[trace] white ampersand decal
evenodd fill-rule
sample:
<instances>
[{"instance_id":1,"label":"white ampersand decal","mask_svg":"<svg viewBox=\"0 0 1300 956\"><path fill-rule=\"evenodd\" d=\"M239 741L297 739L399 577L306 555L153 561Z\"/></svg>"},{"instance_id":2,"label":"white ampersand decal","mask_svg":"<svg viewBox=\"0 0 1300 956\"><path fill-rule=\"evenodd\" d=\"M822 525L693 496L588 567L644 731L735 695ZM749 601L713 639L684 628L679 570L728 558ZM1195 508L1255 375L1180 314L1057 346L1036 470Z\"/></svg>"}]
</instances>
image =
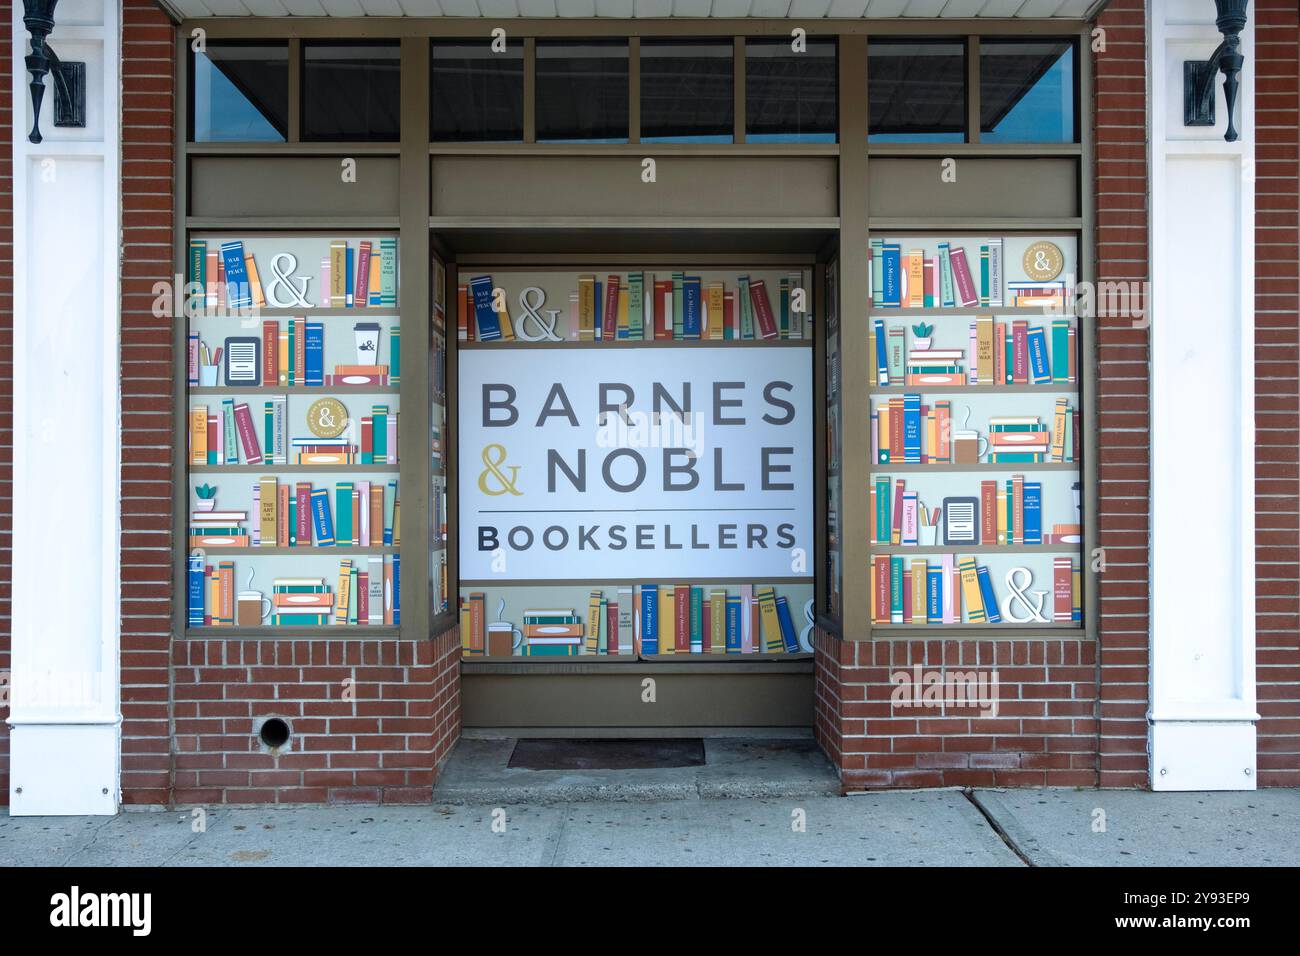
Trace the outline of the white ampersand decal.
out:
<instances>
[{"instance_id":1,"label":"white ampersand decal","mask_svg":"<svg viewBox=\"0 0 1300 956\"><path fill-rule=\"evenodd\" d=\"M301 289L296 285L294 274L298 265L297 258L292 253L282 252L275 255L271 261L272 276L266 289L266 296L271 305L276 308L308 308L312 307L306 296L311 276L301 276ZM286 289L290 298L287 302L281 299L278 289ZM282 267L281 262L288 262L287 266Z\"/></svg>"},{"instance_id":2,"label":"white ampersand decal","mask_svg":"<svg viewBox=\"0 0 1300 956\"><path fill-rule=\"evenodd\" d=\"M1048 623L1048 619L1043 613L1047 591L1036 590L1031 593L1037 596L1037 601L1032 603L1025 591L1033 581L1032 573L1025 567L1014 567L1007 572L1006 584L1010 592L1003 607L1003 615L1008 622L1017 624L1036 623ZM1013 603L1017 603L1029 613L1029 617L1019 617L1012 614Z\"/></svg>"},{"instance_id":3,"label":"white ampersand decal","mask_svg":"<svg viewBox=\"0 0 1300 956\"><path fill-rule=\"evenodd\" d=\"M550 321L544 320L538 311L545 303L545 292L536 286L526 288L519 294L519 304L523 312L516 330L517 338L527 342L545 341L561 341L561 337L556 331L559 310L553 309L544 310ZM530 327L536 331L526 331Z\"/></svg>"}]
</instances>

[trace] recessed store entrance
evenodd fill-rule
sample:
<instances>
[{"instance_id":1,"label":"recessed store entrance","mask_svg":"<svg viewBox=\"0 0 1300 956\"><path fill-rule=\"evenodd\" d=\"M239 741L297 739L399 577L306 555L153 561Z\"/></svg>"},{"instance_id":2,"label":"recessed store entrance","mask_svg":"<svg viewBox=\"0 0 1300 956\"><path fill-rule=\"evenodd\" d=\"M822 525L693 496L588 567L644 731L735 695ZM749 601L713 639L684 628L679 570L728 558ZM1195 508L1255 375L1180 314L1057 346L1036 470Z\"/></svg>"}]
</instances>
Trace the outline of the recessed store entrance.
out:
<instances>
[{"instance_id":1,"label":"recessed store entrance","mask_svg":"<svg viewBox=\"0 0 1300 956\"><path fill-rule=\"evenodd\" d=\"M628 739L512 737L467 730L441 771L435 790L435 802L472 805L569 804L592 800L649 801L720 798L774 798L811 795L840 795L840 784L833 768L809 733L712 735L670 739L661 736Z\"/></svg>"},{"instance_id":2,"label":"recessed store entrance","mask_svg":"<svg viewBox=\"0 0 1300 956\"><path fill-rule=\"evenodd\" d=\"M456 229L434 232L435 284L444 276L442 326L448 354L447 413L455 471L446 483L447 511L458 515L459 532L445 542L460 576L447 595L460 611L462 635L462 725L469 730L539 738L595 738L621 749L629 738L692 738L701 734L808 733L813 721L812 609L817 427L814 411L821 375L826 229L740 231L717 226L676 229ZM544 191L554 163L521 171ZM496 315L482 312L484 290L495 297ZM663 602L687 601L668 618Z\"/></svg>"}]
</instances>

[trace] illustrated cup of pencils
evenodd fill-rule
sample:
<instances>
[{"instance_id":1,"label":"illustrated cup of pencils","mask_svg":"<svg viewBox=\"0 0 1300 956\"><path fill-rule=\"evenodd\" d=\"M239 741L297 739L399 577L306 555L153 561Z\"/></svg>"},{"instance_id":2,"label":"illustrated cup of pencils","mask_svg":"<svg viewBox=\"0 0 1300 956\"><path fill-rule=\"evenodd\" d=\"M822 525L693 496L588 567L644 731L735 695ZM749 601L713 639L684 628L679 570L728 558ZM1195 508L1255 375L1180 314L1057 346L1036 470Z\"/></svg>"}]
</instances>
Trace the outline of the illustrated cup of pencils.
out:
<instances>
[{"instance_id":1,"label":"illustrated cup of pencils","mask_svg":"<svg viewBox=\"0 0 1300 956\"><path fill-rule=\"evenodd\" d=\"M217 347L214 351L205 344L201 345L200 354L199 379L200 386L207 387L215 387L218 383L218 374L221 356L223 348Z\"/></svg>"},{"instance_id":2,"label":"illustrated cup of pencils","mask_svg":"<svg viewBox=\"0 0 1300 956\"><path fill-rule=\"evenodd\" d=\"M938 542L938 534L939 522L942 516L942 508L937 506L932 513L925 509L924 505L920 505L922 510L919 516L918 529L919 545L924 546L935 546Z\"/></svg>"}]
</instances>

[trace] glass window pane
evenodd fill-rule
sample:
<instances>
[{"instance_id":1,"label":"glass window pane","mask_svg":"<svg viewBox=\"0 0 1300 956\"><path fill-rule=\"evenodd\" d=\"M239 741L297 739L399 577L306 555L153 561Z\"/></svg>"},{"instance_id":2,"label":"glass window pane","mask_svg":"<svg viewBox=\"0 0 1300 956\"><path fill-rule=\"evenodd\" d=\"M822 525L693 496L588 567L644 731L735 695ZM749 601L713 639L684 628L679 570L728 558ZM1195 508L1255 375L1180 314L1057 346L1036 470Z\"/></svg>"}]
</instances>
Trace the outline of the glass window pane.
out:
<instances>
[{"instance_id":1,"label":"glass window pane","mask_svg":"<svg viewBox=\"0 0 1300 956\"><path fill-rule=\"evenodd\" d=\"M837 68L836 45L833 39L808 39L806 51L797 53L792 50L790 38L746 39L746 139L750 142L835 142L837 127Z\"/></svg>"},{"instance_id":2,"label":"glass window pane","mask_svg":"<svg viewBox=\"0 0 1300 956\"><path fill-rule=\"evenodd\" d=\"M432 49L431 78L431 139L436 142L521 142L523 137L523 40L508 40L505 52L494 52L489 41L434 42Z\"/></svg>"},{"instance_id":3,"label":"glass window pane","mask_svg":"<svg viewBox=\"0 0 1300 956\"><path fill-rule=\"evenodd\" d=\"M197 142L228 141L285 141L288 127L288 49L286 43L230 43L211 41L204 52L191 54L191 140Z\"/></svg>"},{"instance_id":4,"label":"glass window pane","mask_svg":"<svg viewBox=\"0 0 1300 956\"><path fill-rule=\"evenodd\" d=\"M732 142L733 138L733 44L729 41L644 39L640 46L641 100L641 140L646 141Z\"/></svg>"},{"instance_id":5,"label":"glass window pane","mask_svg":"<svg viewBox=\"0 0 1300 956\"><path fill-rule=\"evenodd\" d=\"M982 40L980 47L981 142L996 143L1032 142L1075 142L1075 71L1074 42L1066 39L1031 40Z\"/></svg>"},{"instance_id":6,"label":"glass window pane","mask_svg":"<svg viewBox=\"0 0 1300 956\"><path fill-rule=\"evenodd\" d=\"M538 142L627 142L628 135L629 94L627 41L620 40L538 41L536 48L536 122Z\"/></svg>"},{"instance_id":7,"label":"glass window pane","mask_svg":"<svg viewBox=\"0 0 1300 956\"><path fill-rule=\"evenodd\" d=\"M868 104L869 140L873 142L964 142L966 138L966 66L965 41L874 40L870 42L868 56Z\"/></svg>"},{"instance_id":8,"label":"glass window pane","mask_svg":"<svg viewBox=\"0 0 1300 956\"><path fill-rule=\"evenodd\" d=\"M303 43L303 91L302 140L307 141L396 141L399 137L400 99L400 63L397 43Z\"/></svg>"}]
</instances>

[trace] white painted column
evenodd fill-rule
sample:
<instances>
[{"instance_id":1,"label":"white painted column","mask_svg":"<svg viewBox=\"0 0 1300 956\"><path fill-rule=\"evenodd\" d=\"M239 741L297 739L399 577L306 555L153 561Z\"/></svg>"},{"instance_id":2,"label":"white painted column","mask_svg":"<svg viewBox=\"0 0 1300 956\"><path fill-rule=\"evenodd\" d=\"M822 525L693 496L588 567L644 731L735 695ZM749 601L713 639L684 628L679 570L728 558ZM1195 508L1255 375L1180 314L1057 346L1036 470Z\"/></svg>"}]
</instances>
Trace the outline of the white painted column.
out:
<instances>
[{"instance_id":1,"label":"white painted column","mask_svg":"<svg viewBox=\"0 0 1300 956\"><path fill-rule=\"evenodd\" d=\"M1150 742L1152 785L1157 790L1254 790L1256 750L1254 535L1254 212L1255 86L1253 3L1241 47L1245 62L1241 76L1236 143L1224 142L1226 112L1221 73L1216 79L1216 127L1183 126L1183 60L1205 60L1223 38L1216 29L1214 0L1149 0L1151 325L1152 567Z\"/></svg>"},{"instance_id":2,"label":"white painted column","mask_svg":"<svg viewBox=\"0 0 1300 956\"><path fill-rule=\"evenodd\" d=\"M21 67L30 47L18 0L12 10L14 331L13 554L10 813L20 815L116 813L119 803L119 540L120 406L119 402L120 96L120 4L115 0L60 0L49 44L62 60L87 63L87 127L63 130L53 127L53 80L47 75L39 146L27 142L33 114L27 74Z\"/></svg>"}]
</instances>

